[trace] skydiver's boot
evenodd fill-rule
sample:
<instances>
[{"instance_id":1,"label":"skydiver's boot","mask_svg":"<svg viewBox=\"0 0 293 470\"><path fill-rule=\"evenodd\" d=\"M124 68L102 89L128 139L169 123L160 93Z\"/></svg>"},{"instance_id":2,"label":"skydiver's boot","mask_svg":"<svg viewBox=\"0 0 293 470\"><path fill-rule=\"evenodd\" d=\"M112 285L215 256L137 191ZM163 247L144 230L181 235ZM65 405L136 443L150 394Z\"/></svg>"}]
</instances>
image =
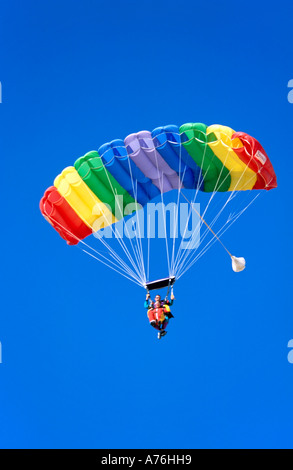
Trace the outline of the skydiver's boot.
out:
<instances>
[{"instance_id":1,"label":"skydiver's boot","mask_svg":"<svg viewBox=\"0 0 293 470\"><path fill-rule=\"evenodd\" d=\"M160 339L167 334L167 331L166 330L162 330L158 332L158 339Z\"/></svg>"}]
</instances>

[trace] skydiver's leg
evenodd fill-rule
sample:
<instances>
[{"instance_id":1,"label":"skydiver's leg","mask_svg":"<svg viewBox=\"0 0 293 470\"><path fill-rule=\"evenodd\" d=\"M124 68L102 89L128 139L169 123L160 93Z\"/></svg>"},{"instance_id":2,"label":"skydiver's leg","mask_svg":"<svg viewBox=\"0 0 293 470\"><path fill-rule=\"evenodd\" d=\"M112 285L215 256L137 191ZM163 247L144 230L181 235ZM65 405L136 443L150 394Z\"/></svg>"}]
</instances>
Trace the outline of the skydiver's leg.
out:
<instances>
[{"instance_id":1,"label":"skydiver's leg","mask_svg":"<svg viewBox=\"0 0 293 470\"><path fill-rule=\"evenodd\" d=\"M154 320L150 322L150 325L155 328L155 329L160 330L160 328L156 321L154 321Z\"/></svg>"},{"instance_id":2,"label":"skydiver's leg","mask_svg":"<svg viewBox=\"0 0 293 470\"><path fill-rule=\"evenodd\" d=\"M162 330L165 330L168 324L169 321L170 320L166 317L162 324Z\"/></svg>"}]
</instances>

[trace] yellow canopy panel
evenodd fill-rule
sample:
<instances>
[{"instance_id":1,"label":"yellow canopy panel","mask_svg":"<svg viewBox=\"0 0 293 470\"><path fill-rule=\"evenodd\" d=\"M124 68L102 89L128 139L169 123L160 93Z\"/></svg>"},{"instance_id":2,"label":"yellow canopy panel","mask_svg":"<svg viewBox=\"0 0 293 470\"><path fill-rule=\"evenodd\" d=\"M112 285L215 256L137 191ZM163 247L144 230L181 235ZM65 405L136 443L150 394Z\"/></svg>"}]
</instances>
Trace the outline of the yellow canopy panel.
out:
<instances>
[{"instance_id":1,"label":"yellow canopy panel","mask_svg":"<svg viewBox=\"0 0 293 470\"><path fill-rule=\"evenodd\" d=\"M91 228L95 231L108 226L118 221L107 206L99 200L96 196L83 181L74 167L68 167L63 170L61 174L56 177L54 181L54 186L58 189L59 193L63 196L78 216Z\"/></svg>"},{"instance_id":2,"label":"yellow canopy panel","mask_svg":"<svg viewBox=\"0 0 293 470\"><path fill-rule=\"evenodd\" d=\"M208 144L216 156L221 160L223 164L229 171L231 178L231 183L228 191L241 190L246 190L253 189L257 179L257 174L253 171L243 162L239 158L232 148L236 144L233 139L233 146L231 136L236 132L229 127L218 125L212 125L207 127L207 135L214 134L217 140L213 141ZM237 145L238 147L243 146L238 138Z\"/></svg>"}]
</instances>

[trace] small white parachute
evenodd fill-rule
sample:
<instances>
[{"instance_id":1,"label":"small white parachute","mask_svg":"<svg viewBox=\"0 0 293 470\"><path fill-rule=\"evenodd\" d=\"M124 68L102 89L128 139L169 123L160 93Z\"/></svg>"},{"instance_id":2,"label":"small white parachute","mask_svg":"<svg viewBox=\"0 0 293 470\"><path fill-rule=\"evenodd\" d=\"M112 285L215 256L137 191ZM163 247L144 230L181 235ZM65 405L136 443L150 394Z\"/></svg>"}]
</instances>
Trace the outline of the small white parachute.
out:
<instances>
[{"instance_id":1,"label":"small white parachute","mask_svg":"<svg viewBox=\"0 0 293 470\"><path fill-rule=\"evenodd\" d=\"M246 266L246 262L244 258L243 257L239 257L231 256L232 262L232 268L234 272L240 272L244 270Z\"/></svg>"}]
</instances>

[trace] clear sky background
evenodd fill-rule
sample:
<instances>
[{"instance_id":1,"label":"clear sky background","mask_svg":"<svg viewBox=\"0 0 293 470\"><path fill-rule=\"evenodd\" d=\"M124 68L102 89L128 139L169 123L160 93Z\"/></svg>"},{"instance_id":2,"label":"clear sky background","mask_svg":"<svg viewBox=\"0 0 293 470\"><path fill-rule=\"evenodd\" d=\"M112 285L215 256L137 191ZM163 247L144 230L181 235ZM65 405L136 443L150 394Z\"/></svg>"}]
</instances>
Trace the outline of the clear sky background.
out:
<instances>
[{"instance_id":1,"label":"clear sky background","mask_svg":"<svg viewBox=\"0 0 293 470\"><path fill-rule=\"evenodd\" d=\"M2 102L0 109L2 179L1 184L1 302L0 335L2 359L0 366L0 448L157 448L292 447L292 411L293 366L288 360L288 341L293 338L292 285L292 157L293 105L288 102L288 81L293 78L292 1L274 2L249 1L241 6L234 2L162 1L11 1L1 1L0 21ZM154 330L149 327L143 305L144 291L64 242L41 216L38 205L40 198L59 172L89 150L97 149L103 143L138 131L172 123L180 125L186 122L220 123L248 133L260 141L269 155L278 176L278 189L263 194L222 239L232 252L247 259L247 270L234 274L225 251L217 243L175 286L176 300L167 336L158 342Z\"/></svg>"}]
</instances>

